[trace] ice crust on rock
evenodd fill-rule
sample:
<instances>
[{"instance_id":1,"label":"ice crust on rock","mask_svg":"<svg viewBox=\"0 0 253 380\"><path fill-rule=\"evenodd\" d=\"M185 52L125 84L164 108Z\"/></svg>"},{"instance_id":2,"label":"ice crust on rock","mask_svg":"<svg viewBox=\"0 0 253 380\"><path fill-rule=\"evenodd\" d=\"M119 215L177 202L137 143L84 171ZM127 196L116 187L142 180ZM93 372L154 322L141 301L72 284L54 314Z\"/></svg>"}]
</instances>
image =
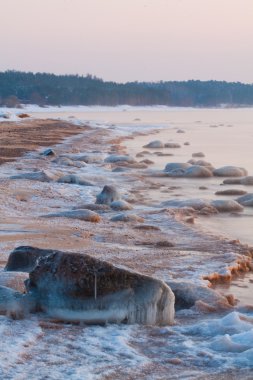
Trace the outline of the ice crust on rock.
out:
<instances>
[{"instance_id":1,"label":"ice crust on rock","mask_svg":"<svg viewBox=\"0 0 253 380\"><path fill-rule=\"evenodd\" d=\"M63 176L58 179L58 182L61 183L75 184L85 186L94 186L94 184L92 182L88 181L87 180L83 178L73 174L71 174Z\"/></svg>"},{"instance_id":2,"label":"ice crust on rock","mask_svg":"<svg viewBox=\"0 0 253 380\"><path fill-rule=\"evenodd\" d=\"M215 207L219 212L240 212L244 209L242 205L236 201L232 200L214 200L210 202L211 206Z\"/></svg>"},{"instance_id":3,"label":"ice crust on rock","mask_svg":"<svg viewBox=\"0 0 253 380\"><path fill-rule=\"evenodd\" d=\"M96 223L100 221L102 219L101 218L98 214L93 211L86 209L76 209L78 210L63 211L63 212L47 214L42 216L46 218L61 217L75 219Z\"/></svg>"},{"instance_id":4,"label":"ice crust on rock","mask_svg":"<svg viewBox=\"0 0 253 380\"><path fill-rule=\"evenodd\" d=\"M247 194L242 196L238 198L237 197L237 202L244 206L249 207L253 207L253 193L249 193Z\"/></svg>"},{"instance_id":5,"label":"ice crust on rock","mask_svg":"<svg viewBox=\"0 0 253 380\"><path fill-rule=\"evenodd\" d=\"M120 200L120 195L117 190L114 186L111 186L105 185L101 193L97 195L96 199L96 203L99 204L105 204L110 205L112 202Z\"/></svg>"},{"instance_id":6,"label":"ice crust on rock","mask_svg":"<svg viewBox=\"0 0 253 380\"><path fill-rule=\"evenodd\" d=\"M58 251L48 256L41 258L38 264L30 274L27 286L29 295L36 299L37 306L52 316L63 320L82 321L89 323L121 322L147 324L172 324L174 319L174 295L169 287L163 281L115 267L109 263L98 260L90 256L72 253L66 253Z\"/></svg>"},{"instance_id":7,"label":"ice crust on rock","mask_svg":"<svg viewBox=\"0 0 253 380\"><path fill-rule=\"evenodd\" d=\"M136 163L136 161L133 157L126 155L115 155L113 154L105 158L104 162L109 163L128 162L126 163L132 164Z\"/></svg>"}]
</instances>

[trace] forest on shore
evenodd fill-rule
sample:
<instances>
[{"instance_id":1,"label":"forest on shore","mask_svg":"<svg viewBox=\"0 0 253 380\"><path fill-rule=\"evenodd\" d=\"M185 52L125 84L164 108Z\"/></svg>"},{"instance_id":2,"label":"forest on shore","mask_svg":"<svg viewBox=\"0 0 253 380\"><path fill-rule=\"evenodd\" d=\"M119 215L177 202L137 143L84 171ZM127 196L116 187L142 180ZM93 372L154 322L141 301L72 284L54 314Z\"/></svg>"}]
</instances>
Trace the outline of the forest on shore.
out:
<instances>
[{"instance_id":1,"label":"forest on shore","mask_svg":"<svg viewBox=\"0 0 253 380\"><path fill-rule=\"evenodd\" d=\"M0 106L13 107L18 107L22 104L36 104L42 107L49 105L59 106L62 105L101 105L105 106L130 105L135 106L158 105L193 107L212 107L229 106L236 107L253 105L253 84L246 84L238 82L212 81L201 81L197 80L181 81L137 82L118 83L110 81L105 81L89 74L85 76L73 75L58 75L46 73L38 73L14 71L0 72Z\"/></svg>"}]
</instances>

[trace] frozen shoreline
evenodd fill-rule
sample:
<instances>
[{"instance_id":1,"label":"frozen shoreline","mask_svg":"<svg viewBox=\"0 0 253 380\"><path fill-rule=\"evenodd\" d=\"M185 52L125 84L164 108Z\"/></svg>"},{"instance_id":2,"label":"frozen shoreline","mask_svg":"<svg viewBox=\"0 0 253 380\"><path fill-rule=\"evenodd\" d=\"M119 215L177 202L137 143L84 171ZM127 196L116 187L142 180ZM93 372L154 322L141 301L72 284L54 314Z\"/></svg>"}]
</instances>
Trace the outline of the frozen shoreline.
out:
<instances>
[{"instance_id":1,"label":"frozen shoreline","mask_svg":"<svg viewBox=\"0 0 253 380\"><path fill-rule=\"evenodd\" d=\"M85 134L67 139L64 143L55 147L57 154L76 154L76 150L84 151L91 156L96 149L99 135L101 161L83 168L63 167L59 164L52 164L50 160L45 160L36 152L31 153L16 162L0 166L1 176L1 201L2 207L1 224L7 226L9 220L9 230L20 230L19 236L2 232L1 246L2 259L6 258L11 249L15 246L23 244L41 245L69 250L92 252L97 257L101 257L114 263L140 271L168 281L174 278L189 281L202 285L201 275L211 273L218 270L227 275L226 267L231 265L244 250L240 245L217 239L216 235L206 234L184 224L172 214L165 212L159 213L142 198L144 190L154 185L153 181L147 183L139 171L133 169L128 173L119 174L111 172L112 166L102 162L113 146L117 145L121 153L125 150L121 147L122 133L120 139L116 136L114 129L102 129L97 125L89 134L89 139ZM118 367L128 368L129 378L140 377L147 367L155 379L166 378L165 370L174 371L175 378L209 378L218 362L221 371L225 372L239 360L240 367L250 367L250 352L243 358L240 347L238 355L233 354L233 343L226 359L226 350L219 360L220 351L215 351L214 347L200 344L198 340L204 340L201 331L194 324L201 320L209 326L219 322L223 314L216 314L210 319L218 317L216 322L204 322L208 317L196 311L187 310L177 316L179 324L176 328L158 329L113 326L102 329L98 327L86 328L86 344L90 344L95 351L88 355L80 340L77 344L82 353L81 364L90 359L89 375L91 379L99 378L98 369L112 374L112 378L119 379ZM105 182L106 177L106 183L117 184L126 200L132 195L138 196L134 203L135 212L145 217L145 223L159 227L161 231L138 231L134 225L116 224L109 221L114 212L103 215L104 221L95 228L84 222L56 219L41 220L40 215L52 211L55 207L64 209L75 206L79 199L87 203L92 201ZM60 172L75 172L95 181L97 185L89 189L81 186L61 184L54 181L48 183L24 180L9 180L9 175L30 171L35 169L46 170L56 175ZM53 360L49 349L54 346L52 335L62 349L69 343L62 328L60 335L44 327L38 334L43 334L42 345L48 352L43 358L48 365ZM228 331L225 323L221 322L221 329L217 332L210 327L210 336L206 339L211 342L217 340L217 334L230 334L233 341L233 334L251 330L251 319L246 326L241 324L240 315L231 313L230 321L235 327L233 331ZM31 359L22 365L22 371L34 370L37 364L36 355L40 355L39 342L35 331L35 337L31 347L35 347L35 355L28 349ZM26 192L29 184L30 200L23 202L15 198L17 191ZM175 243L172 249L158 248L157 243L165 240ZM78 375L72 368L69 374L71 379L78 379L88 373L83 371ZM189 339L193 343L197 332L197 351L191 354ZM113 350L111 336L115 336L119 346ZM71 360L71 354L60 350L67 362ZM107 360L114 362L114 368L109 370L106 364ZM203 349L208 351L209 359L200 356ZM96 362L97 355L102 355L101 368ZM57 367L55 377L60 379L62 373ZM194 327L185 327L192 320ZM102 350L99 346L103 340L105 344ZM160 357L160 368L151 361L159 362ZM158 342L164 344L162 352ZM128 359L123 359L128 349ZM182 356L178 363L172 361ZM72 328L79 334L81 329ZM9 379L16 377L14 371ZM17 372L18 364L12 368ZM185 361L189 360L189 364L185 367ZM125 341L121 340L125 333ZM125 130L125 136L130 132ZM57 327L52 325L53 331Z\"/></svg>"}]
</instances>

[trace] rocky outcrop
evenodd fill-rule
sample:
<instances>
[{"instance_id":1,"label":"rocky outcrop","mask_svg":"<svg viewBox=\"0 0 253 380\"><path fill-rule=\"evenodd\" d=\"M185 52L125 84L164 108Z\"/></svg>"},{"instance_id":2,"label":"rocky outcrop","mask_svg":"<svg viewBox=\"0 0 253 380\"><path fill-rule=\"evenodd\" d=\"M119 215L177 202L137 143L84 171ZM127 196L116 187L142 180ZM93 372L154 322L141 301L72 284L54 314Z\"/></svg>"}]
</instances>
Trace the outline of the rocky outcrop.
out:
<instances>
[{"instance_id":1,"label":"rocky outcrop","mask_svg":"<svg viewBox=\"0 0 253 380\"><path fill-rule=\"evenodd\" d=\"M97 195L96 199L96 203L99 204L111 204L112 202L120 200L120 195L114 186L111 186L105 185L101 193Z\"/></svg>"},{"instance_id":2,"label":"rocky outcrop","mask_svg":"<svg viewBox=\"0 0 253 380\"><path fill-rule=\"evenodd\" d=\"M115 323L166 324L172 324L174 319L174 295L168 286L163 282L153 278L118 268L106 262L101 261L87 255L59 252L59 251L40 259L39 263L30 274L27 286L28 294L31 298L36 300L37 307L46 312L51 316L66 321L83 321L87 323L102 323L111 322Z\"/></svg>"}]
</instances>

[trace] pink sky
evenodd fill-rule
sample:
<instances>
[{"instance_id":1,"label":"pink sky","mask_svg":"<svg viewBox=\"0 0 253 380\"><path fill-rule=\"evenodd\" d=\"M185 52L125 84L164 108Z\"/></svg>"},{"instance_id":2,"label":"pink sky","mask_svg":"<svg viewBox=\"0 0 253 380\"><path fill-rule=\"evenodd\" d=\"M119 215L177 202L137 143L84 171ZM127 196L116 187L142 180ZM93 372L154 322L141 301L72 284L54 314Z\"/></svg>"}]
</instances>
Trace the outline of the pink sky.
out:
<instances>
[{"instance_id":1,"label":"pink sky","mask_svg":"<svg viewBox=\"0 0 253 380\"><path fill-rule=\"evenodd\" d=\"M1 17L0 30L0 45L1 49L0 70L14 69L18 70L63 73L94 74L106 80L127 81L187 80L187 79L239 81L253 83L253 0L0 0Z\"/></svg>"}]
</instances>

